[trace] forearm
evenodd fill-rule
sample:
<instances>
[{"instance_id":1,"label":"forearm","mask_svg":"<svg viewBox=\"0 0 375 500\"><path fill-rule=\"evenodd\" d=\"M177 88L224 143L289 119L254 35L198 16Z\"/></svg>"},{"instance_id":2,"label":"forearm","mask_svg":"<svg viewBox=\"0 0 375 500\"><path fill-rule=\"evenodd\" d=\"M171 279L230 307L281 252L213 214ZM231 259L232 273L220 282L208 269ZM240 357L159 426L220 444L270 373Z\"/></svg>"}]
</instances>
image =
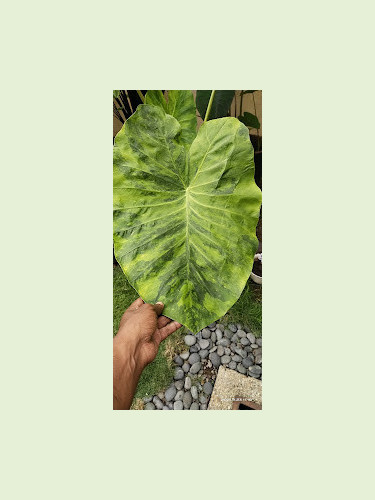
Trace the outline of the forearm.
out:
<instances>
[{"instance_id":1,"label":"forearm","mask_svg":"<svg viewBox=\"0 0 375 500\"><path fill-rule=\"evenodd\" d=\"M126 410L130 408L143 367L140 366L139 359L136 347L131 342L115 337L113 340L113 410Z\"/></svg>"}]
</instances>

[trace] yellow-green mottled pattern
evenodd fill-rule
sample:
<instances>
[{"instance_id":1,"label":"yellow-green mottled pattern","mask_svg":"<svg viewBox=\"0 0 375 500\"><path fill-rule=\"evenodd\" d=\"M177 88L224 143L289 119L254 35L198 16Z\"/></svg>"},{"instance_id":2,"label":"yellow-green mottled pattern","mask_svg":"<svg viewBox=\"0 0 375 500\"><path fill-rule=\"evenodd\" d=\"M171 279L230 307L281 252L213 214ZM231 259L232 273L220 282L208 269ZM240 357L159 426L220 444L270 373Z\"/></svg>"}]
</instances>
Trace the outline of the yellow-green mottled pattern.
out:
<instances>
[{"instance_id":1,"label":"yellow-green mottled pattern","mask_svg":"<svg viewBox=\"0 0 375 500\"><path fill-rule=\"evenodd\" d=\"M189 148L197 133L196 109L193 95L190 90L168 90L168 100L167 102L161 90L148 90L144 99L146 104L152 104L160 107L168 114L177 119L181 127L181 132L176 138L176 140L186 147Z\"/></svg>"},{"instance_id":2,"label":"yellow-green mottled pattern","mask_svg":"<svg viewBox=\"0 0 375 500\"><path fill-rule=\"evenodd\" d=\"M129 281L146 302L165 302L164 314L196 332L226 313L239 297L251 272L254 254L258 244L255 233L261 201L261 193L254 181L254 168L253 151L247 128L236 119L228 117L209 121L201 127L189 150L180 143L181 126L177 119L168 114L159 106L139 105L133 116L129 118L116 138L114 150L114 233L115 255Z\"/></svg>"}]
</instances>

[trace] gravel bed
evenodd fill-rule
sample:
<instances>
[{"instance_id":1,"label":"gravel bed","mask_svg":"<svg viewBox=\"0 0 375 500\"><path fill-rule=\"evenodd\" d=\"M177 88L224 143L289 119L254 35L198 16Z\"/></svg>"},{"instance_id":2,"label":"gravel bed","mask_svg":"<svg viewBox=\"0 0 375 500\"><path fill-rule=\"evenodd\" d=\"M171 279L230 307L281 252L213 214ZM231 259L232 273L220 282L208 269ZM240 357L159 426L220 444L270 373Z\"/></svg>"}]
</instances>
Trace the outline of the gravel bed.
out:
<instances>
[{"instance_id":1,"label":"gravel bed","mask_svg":"<svg viewBox=\"0 0 375 500\"><path fill-rule=\"evenodd\" d=\"M186 350L178 355L174 359L175 368L173 381L166 390L155 395L143 398L145 410L206 410L212 393L218 370L221 365L247 376L262 379L262 338L256 338L249 328L240 324L225 325L214 322L195 335L191 334L184 336Z\"/></svg>"}]
</instances>

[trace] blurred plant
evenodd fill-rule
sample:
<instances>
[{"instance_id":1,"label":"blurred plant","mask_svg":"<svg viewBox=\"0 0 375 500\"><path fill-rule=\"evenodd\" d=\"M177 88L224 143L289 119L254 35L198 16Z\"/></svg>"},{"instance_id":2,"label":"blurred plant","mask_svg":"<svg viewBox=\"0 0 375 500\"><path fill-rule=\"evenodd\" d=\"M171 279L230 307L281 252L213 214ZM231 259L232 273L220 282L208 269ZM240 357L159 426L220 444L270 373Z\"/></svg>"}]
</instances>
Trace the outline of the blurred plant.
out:
<instances>
[{"instance_id":1,"label":"blurred plant","mask_svg":"<svg viewBox=\"0 0 375 500\"><path fill-rule=\"evenodd\" d=\"M257 150L260 151L261 147L260 141L259 130L261 125L257 116L255 99L254 94L255 90L242 90L240 94L240 107L238 119L243 123L249 128L249 133L252 128L256 129L257 137ZM255 114L248 112L244 112L242 115L243 97L246 94L252 94L253 103L254 107ZM235 111L236 117L237 115ZM235 106L236 109L236 103Z\"/></svg>"},{"instance_id":2,"label":"blurred plant","mask_svg":"<svg viewBox=\"0 0 375 500\"><path fill-rule=\"evenodd\" d=\"M145 90L141 91L137 90L113 90L113 113L116 118L122 123L134 113L138 105L142 103L144 99L143 97Z\"/></svg>"},{"instance_id":3,"label":"blurred plant","mask_svg":"<svg viewBox=\"0 0 375 500\"><path fill-rule=\"evenodd\" d=\"M228 116L229 111L235 94L235 90L216 90L213 100L209 119L214 119ZM202 119L206 116L206 113L209 102L211 96L212 90L197 90L196 95L196 106Z\"/></svg>"}]
</instances>

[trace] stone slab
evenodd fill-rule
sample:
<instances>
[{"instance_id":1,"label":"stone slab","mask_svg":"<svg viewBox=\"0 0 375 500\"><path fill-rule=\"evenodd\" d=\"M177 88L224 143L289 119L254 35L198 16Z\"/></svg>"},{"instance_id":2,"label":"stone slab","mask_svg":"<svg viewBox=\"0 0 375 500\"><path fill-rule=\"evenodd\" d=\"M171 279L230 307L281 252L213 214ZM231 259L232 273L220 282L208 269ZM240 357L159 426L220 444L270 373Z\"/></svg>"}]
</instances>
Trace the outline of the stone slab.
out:
<instances>
[{"instance_id":1,"label":"stone slab","mask_svg":"<svg viewBox=\"0 0 375 500\"><path fill-rule=\"evenodd\" d=\"M208 410L231 410L234 399L238 396L244 399L255 402L259 405L262 405L262 383L260 380L240 374L236 371L220 366L208 408Z\"/></svg>"}]
</instances>

